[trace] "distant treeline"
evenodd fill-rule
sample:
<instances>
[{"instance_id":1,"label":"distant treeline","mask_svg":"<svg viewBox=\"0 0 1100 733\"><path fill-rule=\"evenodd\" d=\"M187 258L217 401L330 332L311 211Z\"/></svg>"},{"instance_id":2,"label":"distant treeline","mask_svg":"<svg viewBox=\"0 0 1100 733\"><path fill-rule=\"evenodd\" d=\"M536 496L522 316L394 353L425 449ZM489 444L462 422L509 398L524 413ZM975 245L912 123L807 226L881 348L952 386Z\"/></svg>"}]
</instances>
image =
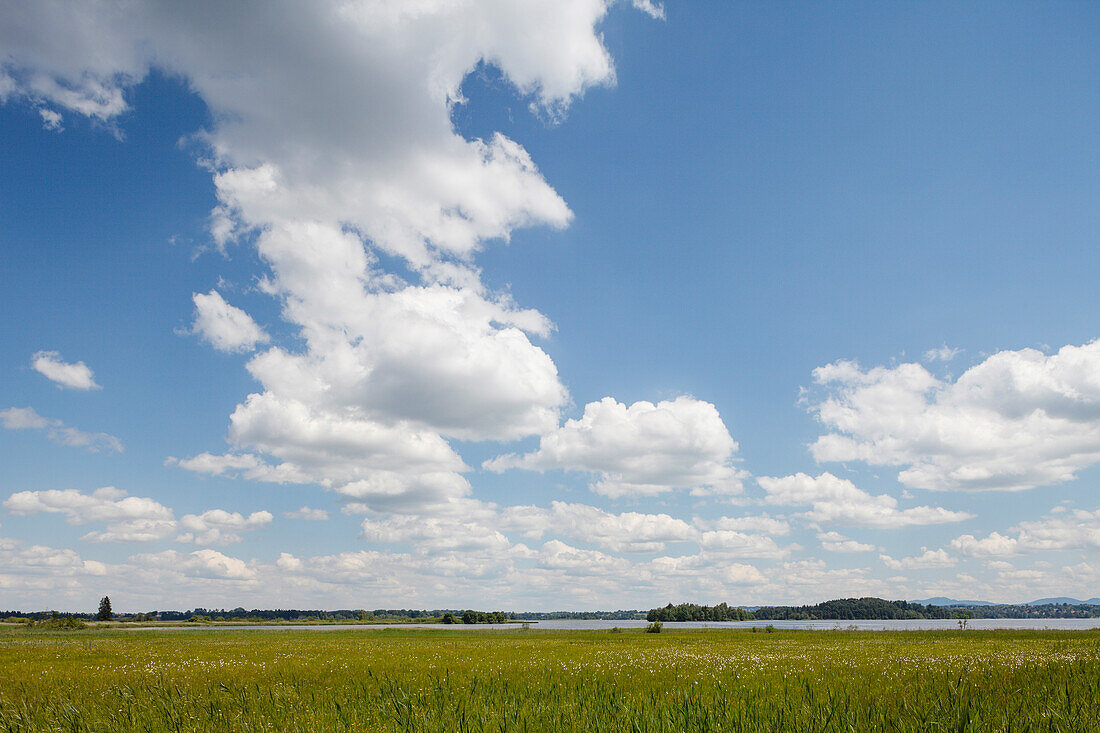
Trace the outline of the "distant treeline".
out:
<instances>
[{"instance_id":1,"label":"distant treeline","mask_svg":"<svg viewBox=\"0 0 1100 733\"><path fill-rule=\"evenodd\" d=\"M615 611L566 611L544 612L521 612L514 615L521 620L640 620L646 618L646 612L638 610L617 610Z\"/></svg>"},{"instance_id":2,"label":"distant treeline","mask_svg":"<svg viewBox=\"0 0 1100 733\"><path fill-rule=\"evenodd\" d=\"M670 603L665 607L650 610L646 616L646 620L651 622L718 621L740 621L752 619L754 615L739 607L732 607L725 603L714 606L704 606L693 604L684 604L674 605Z\"/></svg>"},{"instance_id":3,"label":"distant treeline","mask_svg":"<svg viewBox=\"0 0 1100 733\"><path fill-rule=\"evenodd\" d=\"M459 609L424 610L420 609L346 609L330 611L322 610L276 609L211 609L197 607L191 610L163 610L138 613L115 613L114 620L121 621L237 621L262 622L281 621L304 622L402 621L440 621L447 613L458 617L460 622L466 611ZM60 617L88 620L94 620L96 613L59 613L52 611L0 611L0 618L11 621L40 620ZM515 613L494 612L505 616L504 621L517 619Z\"/></svg>"},{"instance_id":4,"label":"distant treeline","mask_svg":"<svg viewBox=\"0 0 1100 733\"><path fill-rule=\"evenodd\" d=\"M814 605L761 607L752 612L724 603L714 606L685 603L652 609L648 613L632 610L578 612L570 611L542 612L489 612L459 609L346 609L333 611L285 609L208 609L200 607L188 611L166 610L137 613L115 613L115 621L134 622L159 621L318 622L325 623L376 621L441 622L449 615L451 623L497 623L561 619L594 620L703 621L781 620L858 620L988 618L1100 618L1100 605L1072 604L960 606L938 606L868 597L831 600ZM97 613L60 613L48 610L31 612L10 610L0 612L0 619L11 622L69 619L94 620Z\"/></svg>"},{"instance_id":5,"label":"distant treeline","mask_svg":"<svg viewBox=\"0 0 1100 733\"><path fill-rule=\"evenodd\" d=\"M119 621L238 621L262 622L281 621L306 622L401 621L442 621L449 613L456 623L501 623L520 620L528 621L566 619L579 620L639 620L645 618L645 612L637 610L594 611L515 612L488 612L460 609L377 609L373 610L355 609L329 610L271 609L211 609L197 607L191 610L164 610L139 613L115 613L114 618ZM0 619L20 620L29 619L42 620L57 616L53 611L14 611L0 611ZM96 612L83 613L61 613L61 617L89 620L95 619ZM468 613L475 614L469 622L464 620ZM491 615L493 620L477 620Z\"/></svg>"},{"instance_id":6,"label":"distant treeline","mask_svg":"<svg viewBox=\"0 0 1100 733\"><path fill-rule=\"evenodd\" d=\"M969 606L935 606L903 601L888 601L880 598L866 597L831 600L814 605L761 607L750 613L741 607L732 607L724 603L717 606L704 606L693 604L668 605L650 610L645 618L650 621L729 621L752 620L897 620L975 618L1087 618L1100 617L1100 605L1047 604L1038 606L1016 605Z\"/></svg>"},{"instance_id":7,"label":"distant treeline","mask_svg":"<svg viewBox=\"0 0 1100 733\"><path fill-rule=\"evenodd\" d=\"M458 623L469 624L500 624L515 620L515 614L501 611L489 612L484 612L472 610L467 610L461 614L449 612L445 613L442 618L442 623L447 624L454 624Z\"/></svg>"},{"instance_id":8,"label":"distant treeline","mask_svg":"<svg viewBox=\"0 0 1100 733\"><path fill-rule=\"evenodd\" d=\"M1100 617L1100 605L1082 604L1063 604L1017 605L999 604L986 606L953 606L947 607L957 615L965 614L968 618L1010 618L1015 619L1038 618L1091 618Z\"/></svg>"},{"instance_id":9,"label":"distant treeline","mask_svg":"<svg viewBox=\"0 0 1100 733\"><path fill-rule=\"evenodd\" d=\"M941 619L956 618L959 614L955 609L937 606L930 606L904 601L889 601L873 597L830 600L814 605L761 607L752 613L757 620L894 620L917 619Z\"/></svg>"},{"instance_id":10,"label":"distant treeline","mask_svg":"<svg viewBox=\"0 0 1100 733\"><path fill-rule=\"evenodd\" d=\"M154 611L156 620L176 621L187 620L194 616L211 618L215 620L304 621L353 621L376 620L395 621L440 619L446 612L459 613L463 611L454 609L423 610L417 609L343 609L339 610L257 609L248 610L239 607L230 610L222 609L207 609L198 607L190 611Z\"/></svg>"}]
</instances>

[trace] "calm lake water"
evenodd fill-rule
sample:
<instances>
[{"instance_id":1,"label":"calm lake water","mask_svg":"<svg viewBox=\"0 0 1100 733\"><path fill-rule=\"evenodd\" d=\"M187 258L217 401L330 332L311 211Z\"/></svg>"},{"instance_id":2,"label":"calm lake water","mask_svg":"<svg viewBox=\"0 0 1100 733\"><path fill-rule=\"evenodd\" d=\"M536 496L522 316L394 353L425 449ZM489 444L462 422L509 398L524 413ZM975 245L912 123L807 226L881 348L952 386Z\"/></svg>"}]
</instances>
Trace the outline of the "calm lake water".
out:
<instances>
[{"instance_id":1,"label":"calm lake water","mask_svg":"<svg viewBox=\"0 0 1100 733\"><path fill-rule=\"evenodd\" d=\"M666 629L735 628L763 627L770 624L777 628L789 629L840 630L947 630L960 628L958 621L953 619L927 620L781 621L713 622L667 622ZM333 624L269 626L265 625L227 625L211 626L201 625L170 627L121 627L130 631L155 631L178 630L209 631L278 631L297 630L320 631L351 630L371 631L392 628L404 629L471 630L485 631L522 629L522 624L505 624L455 625L406 623L408 624ZM1084 619L970 619L967 627L974 630L1011 629L1032 629L1077 630L1100 629L1100 618ZM529 622L531 629L575 630L604 630L614 628L635 628L648 626L647 621L621 620L546 620Z\"/></svg>"}]
</instances>

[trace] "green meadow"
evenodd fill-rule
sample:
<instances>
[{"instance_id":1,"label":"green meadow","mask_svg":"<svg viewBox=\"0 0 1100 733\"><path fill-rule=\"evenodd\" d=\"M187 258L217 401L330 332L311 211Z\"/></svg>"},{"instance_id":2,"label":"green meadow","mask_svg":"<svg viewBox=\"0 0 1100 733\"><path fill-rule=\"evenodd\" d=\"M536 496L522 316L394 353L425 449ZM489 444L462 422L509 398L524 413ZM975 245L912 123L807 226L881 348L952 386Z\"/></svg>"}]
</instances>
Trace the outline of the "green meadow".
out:
<instances>
[{"instance_id":1,"label":"green meadow","mask_svg":"<svg viewBox=\"0 0 1100 733\"><path fill-rule=\"evenodd\" d=\"M1012 631L869 632L829 631L666 630L658 635L640 631L437 630L265 631L100 631L41 632L13 628L0 630L0 731L22 731L1050 731L1100 731L1100 632Z\"/></svg>"}]
</instances>

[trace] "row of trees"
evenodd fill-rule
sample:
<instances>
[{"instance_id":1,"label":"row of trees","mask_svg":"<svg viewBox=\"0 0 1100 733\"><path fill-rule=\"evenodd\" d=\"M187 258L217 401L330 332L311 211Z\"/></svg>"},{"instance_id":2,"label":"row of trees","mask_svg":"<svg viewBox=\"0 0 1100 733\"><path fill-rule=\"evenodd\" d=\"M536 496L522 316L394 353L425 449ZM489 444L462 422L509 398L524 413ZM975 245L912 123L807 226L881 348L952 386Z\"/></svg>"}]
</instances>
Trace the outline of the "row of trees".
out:
<instances>
[{"instance_id":1,"label":"row of trees","mask_svg":"<svg viewBox=\"0 0 1100 733\"><path fill-rule=\"evenodd\" d=\"M646 620L650 622L689 621L740 621L752 619L752 615L744 609L739 607L732 607L725 603L714 606L699 605L687 603L676 605L670 603L665 607L650 610L646 616Z\"/></svg>"},{"instance_id":2,"label":"row of trees","mask_svg":"<svg viewBox=\"0 0 1100 733\"><path fill-rule=\"evenodd\" d=\"M963 608L970 618L1010 618L1015 619L1038 618L1091 618L1100 617L1100 605L1086 604L1059 604L1019 605L1000 604L985 606L958 606L949 608L954 612L958 612Z\"/></svg>"},{"instance_id":3,"label":"row of trees","mask_svg":"<svg viewBox=\"0 0 1100 733\"><path fill-rule=\"evenodd\" d=\"M859 620L951 619L965 616L971 618L1100 618L1100 605L1074 604L961 606L946 607L865 597L832 600L813 605L761 607L752 612L726 603L710 606L687 603L652 609L643 617L650 622L776 620ZM271 621L275 620L329 622L352 621L428 621L441 620L445 623L480 624L545 619L643 619L642 611L543 612L507 613L502 611L391 609L330 611L282 609L247 609L241 608L213 610L198 607L190 611L156 611L133 614L114 614L109 596L103 596L96 613L57 614L51 611L32 612L0 611L0 617L10 621L56 621L60 618L132 621Z\"/></svg>"},{"instance_id":4,"label":"row of trees","mask_svg":"<svg viewBox=\"0 0 1100 733\"><path fill-rule=\"evenodd\" d=\"M639 610L616 610L614 611L565 611L543 612L521 612L513 615L518 619L523 620L641 620L646 618L646 612Z\"/></svg>"},{"instance_id":5,"label":"row of trees","mask_svg":"<svg viewBox=\"0 0 1100 733\"><path fill-rule=\"evenodd\" d=\"M331 622L356 621L428 621L438 619L448 612L461 614L461 610L449 609L426 610L422 609L345 609L329 611L314 609L255 609L247 610L241 607L230 609L209 609L197 607L188 611L157 611L156 616L159 620L176 621L187 620L194 616L207 617L216 620L249 621L308 621Z\"/></svg>"},{"instance_id":6,"label":"row of trees","mask_svg":"<svg viewBox=\"0 0 1100 733\"><path fill-rule=\"evenodd\" d=\"M963 617L976 618L1059 617L1064 618L1100 616L1100 606L1046 606L1038 607L1000 606L978 607L941 607L903 601L890 601L873 597L834 599L813 605L759 607L752 612L740 607L732 607L725 603L714 606L697 605L688 603L651 609L645 617L649 622L688 621L800 620L894 620L917 619L951 619Z\"/></svg>"},{"instance_id":7,"label":"row of trees","mask_svg":"<svg viewBox=\"0 0 1100 733\"><path fill-rule=\"evenodd\" d=\"M813 605L761 607L753 612L754 619L763 620L894 620L917 619L942 619L957 618L958 611L946 607L930 606L902 601L890 601L873 597L832 600Z\"/></svg>"},{"instance_id":8,"label":"row of trees","mask_svg":"<svg viewBox=\"0 0 1100 733\"><path fill-rule=\"evenodd\" d=\"M443 615L442 620L443 624L453 624L457 623L470 624L501 624L516 619L516 613L509 614L502 611L486 612L471 610L467 610L459 616L456 613L448 612Z\"/></svg>"}]
</instances>

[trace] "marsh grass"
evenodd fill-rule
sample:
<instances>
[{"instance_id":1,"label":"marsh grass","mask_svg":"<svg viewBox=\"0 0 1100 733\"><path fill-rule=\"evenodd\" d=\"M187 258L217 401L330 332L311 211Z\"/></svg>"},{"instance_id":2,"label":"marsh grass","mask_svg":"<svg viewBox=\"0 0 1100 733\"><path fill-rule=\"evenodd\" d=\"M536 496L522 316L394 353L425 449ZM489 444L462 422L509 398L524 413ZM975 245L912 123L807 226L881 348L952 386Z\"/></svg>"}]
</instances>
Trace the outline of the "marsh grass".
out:
<instances>
[{"instance_id":1,"label":"marsh grass","mask_svg":"<svg viewBox=\"0 0 1100 733\"><path fill-rule=\"evenodd\" d=\"M395 630L239 632L222 631L158 632L85 631L76 633L0 632L0 731L802 731L1100 731L1100 632L824 632L784 631L758 635L739 630L672 631L653 636L634 629L624 631L517 631Z\"/></svg>"}]
</instances>

